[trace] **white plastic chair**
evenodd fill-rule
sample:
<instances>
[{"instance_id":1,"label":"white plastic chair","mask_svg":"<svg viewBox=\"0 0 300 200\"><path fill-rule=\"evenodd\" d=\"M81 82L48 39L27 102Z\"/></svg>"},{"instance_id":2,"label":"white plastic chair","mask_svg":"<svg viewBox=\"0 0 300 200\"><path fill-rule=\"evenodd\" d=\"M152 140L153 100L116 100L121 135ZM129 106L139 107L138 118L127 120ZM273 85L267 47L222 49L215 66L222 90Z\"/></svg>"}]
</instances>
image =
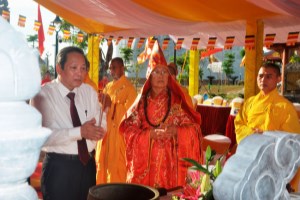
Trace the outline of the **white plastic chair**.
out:
<instances>
[{"instance_id":1,"label":"white plastic chair","mask_svg":"<svg viewBox=\"0 0 300 200\"><path fill-rule=\"evenodd\" d=\"M231 110L230 115L234 115L235 116L237 114L241 107L244 101L244 99L239 97L237 97L233 99L230 104Z\"/></svg>"}]
</instances>

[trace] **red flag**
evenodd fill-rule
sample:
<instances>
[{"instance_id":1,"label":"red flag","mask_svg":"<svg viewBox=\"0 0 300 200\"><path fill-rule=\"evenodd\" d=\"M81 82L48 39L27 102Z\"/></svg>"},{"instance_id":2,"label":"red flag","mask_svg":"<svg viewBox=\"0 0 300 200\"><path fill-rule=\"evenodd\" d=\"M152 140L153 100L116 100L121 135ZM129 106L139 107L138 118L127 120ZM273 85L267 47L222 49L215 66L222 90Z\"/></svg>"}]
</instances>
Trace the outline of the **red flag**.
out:
<instances>
[{"instance_id":1,"label":"red flag","mask_svg":"<svg viewBox=\"0 0 300 200\"><path fill-rule=\"evenodd\" d=\"M229 36L225 38L227 39L226 40L224 46L224 50L232 49L233 44L235 37L236 36Z\"/></svg>"},{"instance_id":2,"label":"red flag","mask_svg":"<svg viewBox=\"0 0 300 200\"><path fill-rule=\"evenodd\" d=\"M115 44L118 45L118 44L123 38L123 36L119 36L117 39Z\"/></svg>"},{"instance_id":3,"label":"red flag","mask_svg":"<svg viewBox=\"0 0 300 200\"><path fill-rule=\"evenodd\" d=\"M131 48L134 38L135 37L129 37L127 45L127 48Z\"/></svg>"},{"instance_id":4,"label":"red flag","mask_svg":"<svg viewBox=\"0 0 300 200\"><path fill-rule=\"evenodd\" d=\"M287 40L287 46L294 46L298 39L299 32L289 32Z\"/></svg>"},{"instance_id":5,"label":"red flag","mask_svg":"<svg viewBox=\"0 0 300 200\"><path fill-rule=\"evenodd\" d=\"M264 46L267 48L271 48L269 47L273 44L276 34L275 33L273 34L266 34L264 42Z\"/></svg>"},{"instance_id":6,"label":"red flag","mask_svg":"<svg viewBox=\"0 0 300 200\"><path fill-rule=\"evenodd\" d=\"M255 48L255 35L246 35L245 38L245 49L250 50L256 49Z\"/></svg>"},{"instance_id":7,"label":"red flag","mask_svg":"<svg viewBox=\"0 0 300 200\"><path fill-rule=\"evenodd\" d=\"M209 38L206 50L209 51L214 49L217 38L218 37L209 37Z\"/></svg>"},{"instance_id":8,"label":"red flag","mask_svg":"<svg viewBox=\"0 0 300 200\"><path fill-rule=\"evenodd\" d=\"M200 38L193 38L192 43L190 49L191 50L197 50L198 44L200 40Z\"/></svg>"},{"instance_id":9,"label":"red flag","mask_svg":"<svg viewBox=\"0 0 300 200\"><path fill-rule=\"evenodd\" d=\"M166 50L167 49L170 38L164 38L162 46L162 50Z\"/></svg>"},{"instance_id":10,"label":"red flag","mask_svg":"<svg viewBox=\"0 0 300 200\"><path fill-rule=\"evenodd\" d=\"M180 50L184 40L184 38L178 38L177 41L175 48L175 50Z\"/></svg>"},{"instance_id":11,"label":"red flag","mask_svg":"<svg viewBox=\"0 0 300 200\"><path fill-rule=\"evenodd\" d=\"M146 38L140 38L139 42L138 43L137 48L141 48L143 44L144 43Z\"/></svg>"},{"instance_id":12,"label":"red flag","mask_svg":"<svg viewBox=\"0 0 300 200\"><path fill-rule=\"evenodd\" d=\"M40 7L40 5L38 5L38 20L41 24L41 25L38 31L38 37L39 49L40 55L41 57L44 51L44 41L45 39L43 26L41 14Z\"/></svg>"}]
</instances>

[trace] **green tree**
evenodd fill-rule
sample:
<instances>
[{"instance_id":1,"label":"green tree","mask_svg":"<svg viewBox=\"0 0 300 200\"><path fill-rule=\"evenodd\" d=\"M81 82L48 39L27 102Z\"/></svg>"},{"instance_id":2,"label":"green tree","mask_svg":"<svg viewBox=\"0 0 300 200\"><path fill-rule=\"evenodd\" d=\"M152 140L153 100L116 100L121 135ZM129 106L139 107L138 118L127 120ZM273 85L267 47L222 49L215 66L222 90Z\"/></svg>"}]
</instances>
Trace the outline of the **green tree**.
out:
<instances>
[{"instance_id":1,"label":"green tree","mask_svg":"<svg viewBox=\"0 0 300 200\"><path fill-rule=\"evenodd\" d=\"M120 50L122 57L124 61L124 65L125 65L127 71L131 71L129 69L133 68L132 67L130 64L131 59L132 61L133 55L133 50L131 48L125 47L123 48L120 49Z\"/></svg>"},{"instance_id":2,"label":"green tree","mask_svg":"<svg viewBox=\"0 0 300 200\"><path fill-rule=\"evenodd\" d=\"M183 53L181 56L176 57L176 62L177 68L178 66L180 70L178 71L179 77L178 75L178 80L181 84L186 85L188 81L189 69L189 54L187 50L184 55ZM170 57L170 60L174 60L174 57Z\"/></svg>"},{"instance_id":3,"label":"green tree","mask_svg":"<svg viewBox=\"0 0 300 200\"><path fill-rule=\"evenodd\" d=\"M39 41L38 40L38 35L36 34L34 35L29 35L27 38L27 42L32 42L32 47L35 48L35 42Z\"/></svg>"},{"instance_id":4,"label":"green tree","mask_svg":"<svg viewBox=\"0 0 300 200\"><path fill-rule=\"evenodd\" d=\"M222 64L222 69L224 73L225 73L227 78L231 78L232 74L234 74L233 64L235 60L235 54L231 53L225 53L224 60Z\"/></svg>"}]
</instances>

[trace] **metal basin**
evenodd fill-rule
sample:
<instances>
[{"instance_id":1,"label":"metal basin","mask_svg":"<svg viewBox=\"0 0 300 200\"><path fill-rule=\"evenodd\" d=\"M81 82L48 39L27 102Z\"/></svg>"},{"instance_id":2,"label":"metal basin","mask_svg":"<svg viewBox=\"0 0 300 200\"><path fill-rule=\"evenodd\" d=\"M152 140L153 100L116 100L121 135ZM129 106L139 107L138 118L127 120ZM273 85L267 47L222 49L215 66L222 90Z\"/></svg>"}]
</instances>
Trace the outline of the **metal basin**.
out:
<instances>
[{"instance_id":1,"label":"metal basin","mask_svg":"<svg viewBox=\"0 0 300 200\"><path fill-rule=\"evenodd\" d=\"M147 186L135 184L117 183L113 183L109 184L101 184L94 186L90 188L88 196L88 200L140 200L155 200L159 199L159 192L155 189Z\"/></svg>"}]
</instances>

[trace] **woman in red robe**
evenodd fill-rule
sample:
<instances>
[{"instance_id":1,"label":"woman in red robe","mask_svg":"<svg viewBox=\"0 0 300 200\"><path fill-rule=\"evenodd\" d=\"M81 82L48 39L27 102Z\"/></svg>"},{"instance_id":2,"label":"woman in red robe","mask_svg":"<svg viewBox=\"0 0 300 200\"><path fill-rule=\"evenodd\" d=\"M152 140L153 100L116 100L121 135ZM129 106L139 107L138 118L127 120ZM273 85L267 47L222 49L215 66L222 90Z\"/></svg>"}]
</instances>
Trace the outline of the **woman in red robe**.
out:
<instances>
[{"instance_id":1,"label":"woman in red robe","mask_svg":"<svg viewBox=\"0 0 300 200\"><path fill-rule=\"evenodd\" d=\"M142 95L136 102L132 108L131 113L120 125L120 131L124 136L126 145L127 175L127 182L147 185L153 187L158 187L171 188L184 185L188 167L191 166L181 158L190 158L200 162L200 143L202 136L200 126L201 119L200 114L194 111L193 108L189 107L179 86L169 73L166 62L160 49L156 41L154 45L152 55L150 58L150 69L148 75L149 76L142 90Z\"/></svg>"}]
</instances>

